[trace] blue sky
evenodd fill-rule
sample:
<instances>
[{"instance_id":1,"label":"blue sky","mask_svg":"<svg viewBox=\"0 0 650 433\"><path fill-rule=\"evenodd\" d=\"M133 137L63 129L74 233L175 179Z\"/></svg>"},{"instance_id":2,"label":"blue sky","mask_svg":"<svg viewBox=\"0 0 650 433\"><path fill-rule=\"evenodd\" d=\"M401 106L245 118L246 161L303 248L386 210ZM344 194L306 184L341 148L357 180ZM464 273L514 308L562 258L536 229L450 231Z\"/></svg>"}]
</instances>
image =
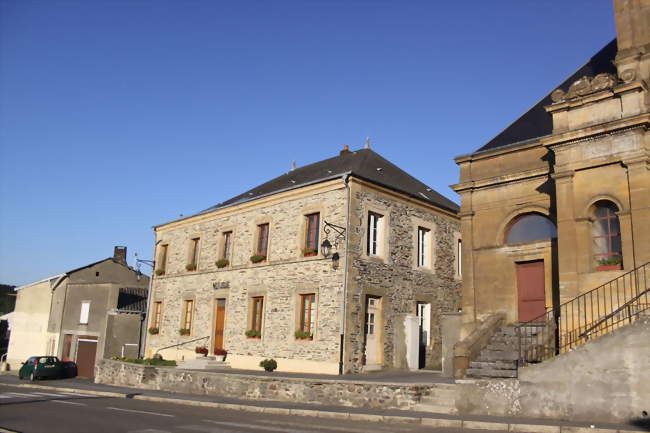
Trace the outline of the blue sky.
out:
<instances>
[{"instance_id":1,"label":"blue sky","mask_svg":"<svg viewBox=\"0 0 650 433\"><path fill-rule=\"evenodd\" d=\"M110 256L114 245L128 245L131 264L134 252L147 259L153 254L153 225L207 208L289 170L292 159L303 165L336 155L344 144L356 150L369 135L374 150L454 201L459 199L448 186L459 181L453 157L475 151L527 110L615 36L612 0L472 0L452 2L416 0L176 1L0 0L0 284L24 284Z\"/></svg>"}]
</instances>

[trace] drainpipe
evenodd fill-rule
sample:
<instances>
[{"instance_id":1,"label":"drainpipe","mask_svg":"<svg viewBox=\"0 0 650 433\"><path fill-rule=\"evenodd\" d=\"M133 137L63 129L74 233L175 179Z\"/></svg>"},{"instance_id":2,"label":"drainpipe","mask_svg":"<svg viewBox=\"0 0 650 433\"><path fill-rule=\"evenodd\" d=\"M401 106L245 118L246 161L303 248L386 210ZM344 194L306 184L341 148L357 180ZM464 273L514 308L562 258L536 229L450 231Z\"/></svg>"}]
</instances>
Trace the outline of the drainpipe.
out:
<instances>
[{"instance_id":1,"label":"drainpipe","mask_svg":"<svg viewBox=\"0 0 650 433\"><path fill-rule=\"evenodd\" d=\"M631 192L630 178L629 171L629 165L623 164L626 169L627 182L628 192L628 207L630 215L630 229L631 233L632 253L633 269L637 268L635 253L635 235L634 228L632 207Z\"/></svg>"},{"instance_id":2,"label":"drainpipe","mask_svg":"<svg viewBox=\"0 0 650 433\"><path fill-rule=\"evenodd\" d=\"M152 272L149 281L147 296L146 310L143 316L141 327L141 337L139 340L138 354L139 358L144 358L144 348L146 347L146 343L148 332L143 332L143 326L146 327L147 319L151 303L153 282L154 277L156 268L156 249L157 245L162 241L160 240L156 241L156 231L154 230L154 242L152 266Z\"/></svg>"},{"instance_id":3,"label":"drainpipe","mask_svg":"<svg viewBox=\"0 0 650 433\"><path fill-rule=\"evenodd\" d=\"M349 230L350 224L350 213L351 191L349 180L350 174L348 173L342 177L347 192L346 201L346 219L345 256L343 278L342 313L341 317L340 330L339 368L339 375L343 375L344 363L344 346L347 317L347 285L348 273L349 251L349 240L350 234Z\"/></svg>"}]
</instances>

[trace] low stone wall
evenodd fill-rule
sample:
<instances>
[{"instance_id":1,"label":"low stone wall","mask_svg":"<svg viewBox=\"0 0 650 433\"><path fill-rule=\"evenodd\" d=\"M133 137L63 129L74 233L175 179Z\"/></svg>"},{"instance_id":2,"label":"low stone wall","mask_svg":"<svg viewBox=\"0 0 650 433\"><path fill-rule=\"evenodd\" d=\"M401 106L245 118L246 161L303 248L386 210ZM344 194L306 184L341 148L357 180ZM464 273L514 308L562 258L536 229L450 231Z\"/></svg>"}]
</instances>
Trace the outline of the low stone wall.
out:
<instances>
[{"instance_id":1,"label":"low stone wall","mask_svg":"<svg viewBox=\"0 0 650 433\"><path fill-rule=\"evenodd\" d=\"M435 385L388 384L358 381L318 380L275 376L262 376L182 370L172 367L154 367L103 359L96 361L95 382L98 383L174 392L236 398L298 402L314 404L389 409L413 409L423 395L430 395L435 390Z\"/></svg>"}]
</instances>

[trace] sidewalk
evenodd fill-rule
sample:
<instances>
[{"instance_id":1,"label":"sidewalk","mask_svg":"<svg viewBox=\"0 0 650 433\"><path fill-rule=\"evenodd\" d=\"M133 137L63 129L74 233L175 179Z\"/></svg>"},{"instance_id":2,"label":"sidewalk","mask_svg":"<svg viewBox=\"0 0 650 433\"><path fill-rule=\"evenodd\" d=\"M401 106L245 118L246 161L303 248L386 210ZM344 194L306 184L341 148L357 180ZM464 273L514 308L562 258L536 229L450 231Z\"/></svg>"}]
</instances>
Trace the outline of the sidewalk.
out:
<instances>
[{"instance_id":1,"label":"sidewalk","mask_svg":"<svg viewBox=\"0 0 650 433\"><path fill-rule=\"evenodd\" d=\"M607 433L637 431L650 431L650 425L646 424L644 428L631 425L603 424L590 425L590 423L549 420L462 415L451 415L401 410L382 410L367 408L357 408L337 406L324 406L272 401L249 400L184 394L96 384L90 380L79 378L30 382L20 381L18 377L10 374L1 374L0 384L32 388L84 393L117 398L128 398L169 403L211 407L245 411L302 416L310 416L368 421L412 423L441 428L461 428L465 430L502 430L531 433Z\"/></svg>"}]
</instances>

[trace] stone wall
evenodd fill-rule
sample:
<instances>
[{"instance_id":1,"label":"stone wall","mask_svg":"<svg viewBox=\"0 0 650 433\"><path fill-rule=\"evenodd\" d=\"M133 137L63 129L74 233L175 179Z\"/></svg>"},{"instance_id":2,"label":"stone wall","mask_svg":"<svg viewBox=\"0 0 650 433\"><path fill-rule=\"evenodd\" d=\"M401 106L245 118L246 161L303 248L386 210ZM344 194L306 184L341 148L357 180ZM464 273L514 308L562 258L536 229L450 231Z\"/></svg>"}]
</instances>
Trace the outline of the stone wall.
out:
<instances>
[{"instance_id":1,"label":"stone wall","mask_svg":"<svg viewBox=\"0 0 650 433\"><path fill-rule=\"evenodd\" d=\"M460 224L456 217L422 205L418 202L399 199L388 193L367 185L353 185L350 221L350 266L348 294L348 344L346 348L350 371L358 372L363 370L365 309L366 295L382 296L382 318L383 368L407 368L403 329L404 317L408 314L415 315L417 301L431 303L431 343L427 348L426 367L441 367L442 346L440 328L440 315L445 312L456 312L460 308L461 284L460 278L456 273L456 240L460 231ZM387 219L384 253L377 257L370 257L366 251L368 211L380 213ZM417 267L417 228L424 225L431 230L432 248L429 267Z\"/></svg>"},{"instance_id":2,"label":"stone wall","mask_svg":"<svg viewBox=\"0 0 650 433\"><path fill-rule=\"evenodd\" d=\"M331 405L388 409L413 409L422 396L431 394L434 386L424 385L389 384L358 381L314 380L268 375L248 375L181 370L171 367L155 367L138 365L103 359L97 361L95 382L99 383L175 392L237 398L285 401L324 405Z\"/></svg>"}]
</instances>

